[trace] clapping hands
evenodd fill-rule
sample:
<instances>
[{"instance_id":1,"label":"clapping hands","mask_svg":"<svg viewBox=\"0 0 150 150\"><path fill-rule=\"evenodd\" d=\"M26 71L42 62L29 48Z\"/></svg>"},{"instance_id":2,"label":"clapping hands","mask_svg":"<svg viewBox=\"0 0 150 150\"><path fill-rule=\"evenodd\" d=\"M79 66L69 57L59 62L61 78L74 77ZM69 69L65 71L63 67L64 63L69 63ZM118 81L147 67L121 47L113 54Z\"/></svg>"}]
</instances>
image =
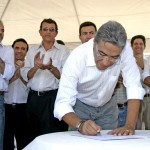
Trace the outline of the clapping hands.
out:
<instances>
[{"instance_id":1,"label":"clapping hands","mask_svg":"<svg viewBox=\"0 0 150 150\"><path fill-rule=\"evenodd\" d=\"M43 64L44 56L46 55L43 54L41 58L40 56L40 52L39 52L35 55L34 62L34 67L36 67L38 69L42 69L43 70L48 69L48 70L52 68L52 59L50 58L47 64Z\"/></svg>"}]
</instances>

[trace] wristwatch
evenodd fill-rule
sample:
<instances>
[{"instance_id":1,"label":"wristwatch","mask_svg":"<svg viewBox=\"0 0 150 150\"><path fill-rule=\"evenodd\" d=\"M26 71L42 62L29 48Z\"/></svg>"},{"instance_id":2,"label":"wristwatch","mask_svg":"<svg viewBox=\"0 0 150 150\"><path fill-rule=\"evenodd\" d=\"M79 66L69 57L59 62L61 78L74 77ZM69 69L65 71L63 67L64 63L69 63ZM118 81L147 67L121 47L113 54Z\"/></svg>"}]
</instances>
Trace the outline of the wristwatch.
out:
<instances>
[{"instance_id":1,"label":"wristwatch","mask_svg":"<svg viewBox=\"0 0 150 150\"><path fill-rule=\"evenodd\" d=\"M83 120L79 121L76 125L76 130L80 132L80 130L79 130L81 126L81 125L86 121Z\"/></svg>"}]
</instances>

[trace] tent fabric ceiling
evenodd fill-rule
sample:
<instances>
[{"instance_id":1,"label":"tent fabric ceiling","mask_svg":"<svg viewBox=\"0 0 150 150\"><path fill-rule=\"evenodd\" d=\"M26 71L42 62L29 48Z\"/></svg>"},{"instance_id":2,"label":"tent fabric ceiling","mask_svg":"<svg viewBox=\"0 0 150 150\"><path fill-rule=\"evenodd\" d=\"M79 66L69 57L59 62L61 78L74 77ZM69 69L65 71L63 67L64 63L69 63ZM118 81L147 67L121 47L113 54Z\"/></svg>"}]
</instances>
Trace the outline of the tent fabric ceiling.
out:
<instances>
[{"instance_id":1,"label":"tent fabric ceiling","mask_svg":"<svg viewBox=\"0 0 150 150\"><path fill-rule=\"evenodd\" d=\"M146 36L146 38L150 38L150 32L148 32L150 27L150 0L90 0L39 0L35 1L31 0L0 0L0 11L1 19L4 23L5 27L5 37L3 43L8 45L12 43L15 39L21 37L26 39L29 44L35 44L41 42L41 38L38 31L41 21L45 18L51 18L55 20L58 24L59 32L56 39L60 39L66 42L79 42L78 32L79 26L82 22L87 21L92 21L97 25L98 29L101 25L109 20L115 20L121 23L125 28L127 32L128 38L129 39L136 34L142 34Z\"/></svg>"}]
</instances>

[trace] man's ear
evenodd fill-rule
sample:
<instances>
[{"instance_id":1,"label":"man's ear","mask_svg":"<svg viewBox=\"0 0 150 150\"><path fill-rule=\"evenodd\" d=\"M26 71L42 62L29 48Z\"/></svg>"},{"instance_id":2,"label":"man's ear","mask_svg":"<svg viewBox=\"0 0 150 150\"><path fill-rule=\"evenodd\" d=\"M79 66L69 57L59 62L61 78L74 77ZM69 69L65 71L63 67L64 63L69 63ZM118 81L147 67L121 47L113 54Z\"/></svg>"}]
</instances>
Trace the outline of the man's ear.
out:
<instances>
[{"instance_id":1,"label":"man's ear","mask_svg":"<svg viewBox=\"0 0 150 150\"><path fill-rule=\"evenodd\" d=\"M41 30L39 30L39 34L41 35Z\"/></svg>"}]
</instances>

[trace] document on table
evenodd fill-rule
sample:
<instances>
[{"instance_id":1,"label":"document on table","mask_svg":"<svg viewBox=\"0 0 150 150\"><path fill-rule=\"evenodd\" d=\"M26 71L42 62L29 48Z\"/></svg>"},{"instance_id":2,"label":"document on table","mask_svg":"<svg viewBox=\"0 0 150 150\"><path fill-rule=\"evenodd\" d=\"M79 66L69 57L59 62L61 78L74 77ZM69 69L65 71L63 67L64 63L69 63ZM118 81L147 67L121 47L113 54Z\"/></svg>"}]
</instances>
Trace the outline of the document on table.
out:
<instances>
[{"instance_id":1,"label":"document on table","mask_svg":"<svg viewBox=\"0 0 150 150\"><path fill-rule=\"evenodd\" d=\"M88 138L96 140L100 140L104 141L109 140L117 140L132 139L137 139L150 138L150 132L144 132L146 133L141 132L140 134L140 131L138 135L138 133L134 135L123 136L119 136L104 134L99 134L95 136L84 135L79 133L80 132L75 132L71 134L73 135L71 136L77 136L81 137Z\"/></svg>"},{"instance_id":2,"label":"document on table","mask_svg":"<svg viewBox=\"0 0 150 150\"><path fill-rule=\"evenodd\" d=\"M138 132L135 132L135 135L141 136L145 137L150 138L150 130L138 130Z\"/></svg>"}]
</instances>

